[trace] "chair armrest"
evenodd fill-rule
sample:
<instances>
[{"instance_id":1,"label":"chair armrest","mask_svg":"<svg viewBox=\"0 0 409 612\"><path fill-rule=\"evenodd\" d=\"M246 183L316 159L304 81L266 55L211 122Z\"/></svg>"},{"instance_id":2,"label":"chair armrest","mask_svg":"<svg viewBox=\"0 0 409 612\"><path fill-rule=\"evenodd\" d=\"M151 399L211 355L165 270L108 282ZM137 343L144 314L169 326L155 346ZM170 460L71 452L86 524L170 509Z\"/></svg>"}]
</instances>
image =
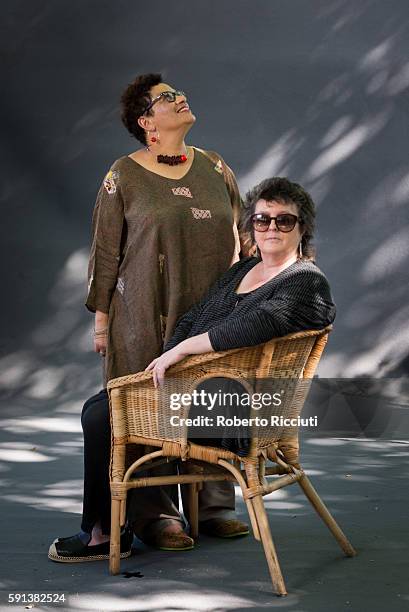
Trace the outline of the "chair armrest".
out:
<instances>
[{"instance_id":1,"label":"chair armrest","mask_svg":"<svg viewBox=\"0 0 409 612\"><path fill-rule=\"evenodd\" d=\"M243 352L250 350L246 347L220 352L211 352L198 355L192 355L185 358L180 362L169 368L166 373L166 376L177 374L187 370L191 370L216 361L223 358L228 360L228 356ZM135 383L140 383L152 379L152 372L147 372L144 371L112 379L108 383L107 388L111 389Z\"/></svg>"},{"instance_id":2,"label":"chair armrest","mask_svg":"<svg viewBox=\"0 0 409 612\"><path fill-rule=\"evenodd\" d=\"M311 336L322 336L329 333L332 329L332 325L320 330L310 330L293 333L282 337L272 339L264 344L247 347L238 348L225 351L213 352L197 355L192 355L187 357L167 370L166 376L172 376L188 370L194 375L194 368L200 370L203 366L211 364L219 360L223 360L223 366L228 367L232 357L234 356L234 361L238 360L248 352L256 350L267 345L272 345L290 340L295 340ZM152 373L143 371L136 373L116 378L109 381L107 386L108 390L115 388L142 382L152 379Z\"/></svg>"}]
</instances>

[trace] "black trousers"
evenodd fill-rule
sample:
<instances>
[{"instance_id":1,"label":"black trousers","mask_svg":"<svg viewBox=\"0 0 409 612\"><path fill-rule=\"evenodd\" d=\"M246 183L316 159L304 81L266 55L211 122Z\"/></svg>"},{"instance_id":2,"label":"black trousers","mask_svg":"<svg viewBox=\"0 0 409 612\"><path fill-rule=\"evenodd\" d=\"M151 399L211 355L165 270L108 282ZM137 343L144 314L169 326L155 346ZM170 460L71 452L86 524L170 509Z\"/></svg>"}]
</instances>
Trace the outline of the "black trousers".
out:
<instances>
[{"instance_id":1,"label":"black trousers","mask_svg":"<svg viewBox=\"0 0 409 612\"><path fill-rule=\"evenodd\" d=\"M111 441L108 395L106 389L88 399L84 404L81 417L84 439L84 478L83 511L81 529L90 534L94 525L99 521L101 525L102 534L110 534L110 511L111 501L109 477L109 468Z\"/></svg>"}]
</instances>

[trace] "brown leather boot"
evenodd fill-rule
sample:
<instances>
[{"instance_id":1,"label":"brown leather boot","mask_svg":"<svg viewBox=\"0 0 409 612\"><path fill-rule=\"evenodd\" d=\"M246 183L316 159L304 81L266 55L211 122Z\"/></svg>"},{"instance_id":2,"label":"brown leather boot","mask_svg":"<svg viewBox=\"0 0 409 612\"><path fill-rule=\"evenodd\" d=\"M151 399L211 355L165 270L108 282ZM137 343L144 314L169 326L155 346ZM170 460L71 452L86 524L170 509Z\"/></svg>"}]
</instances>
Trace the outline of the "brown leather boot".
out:
<instances>
[{"instance_id":1,"label":"brown leather boot","mask_svg":"<svg viewBox=\"0 0 409 612\"><path fill-rule=\"evenodd\" d=\"M150 544L160 550L171 551L181 551L192 550L194 547L194 540L188 536L184 531L177 533L159 533L154 535L150 540Z\"/></svg>"},{"instance_id":2,"label":"brown leather boot","mask_svg":"<svg viewBox=\"0 0 409 612\"><path fill-rule=\"evenodd\" d=\"M163 528L152 526L148 526L144 531L142 539L143 542L156 548L161 550L172 551L182 551L194 549L194 540L187 535L181 528L177 531L168 531L164 525Z\"/></svg>"},{"instance_id":3,"label":"brown leather boot","mask_svg":"<svg viewBox=\"0 0 409 612\"><path fill-rule=\"evenodd\" d=\"M247 524L237 519L230 519L226 520L220 519L208 519L210 520L203 521L199 523L199 529L200 533L210 536L224 538L231 538L249 535L249 528Z\"/></svg>"}]
</instances>

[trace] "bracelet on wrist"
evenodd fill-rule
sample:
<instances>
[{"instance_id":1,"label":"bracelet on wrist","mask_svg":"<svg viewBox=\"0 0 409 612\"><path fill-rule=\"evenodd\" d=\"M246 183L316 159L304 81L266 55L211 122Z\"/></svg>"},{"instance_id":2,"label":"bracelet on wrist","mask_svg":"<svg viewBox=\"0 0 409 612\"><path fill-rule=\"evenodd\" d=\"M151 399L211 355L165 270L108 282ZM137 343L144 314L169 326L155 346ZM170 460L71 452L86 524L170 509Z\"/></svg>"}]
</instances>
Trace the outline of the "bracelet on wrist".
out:
<instances>
[{"instance_id":1,"label":"bracelet on wrist","mask_svg":"<svg viewBox=\"0 0 409 612\"><path fill-rule=\"evenodd\" d=\"M106 328L96 329L95 328L93 332L95 337L103 336L107 335L108 329L108 327L104 327Z\"/></svg>"}]
</instances>

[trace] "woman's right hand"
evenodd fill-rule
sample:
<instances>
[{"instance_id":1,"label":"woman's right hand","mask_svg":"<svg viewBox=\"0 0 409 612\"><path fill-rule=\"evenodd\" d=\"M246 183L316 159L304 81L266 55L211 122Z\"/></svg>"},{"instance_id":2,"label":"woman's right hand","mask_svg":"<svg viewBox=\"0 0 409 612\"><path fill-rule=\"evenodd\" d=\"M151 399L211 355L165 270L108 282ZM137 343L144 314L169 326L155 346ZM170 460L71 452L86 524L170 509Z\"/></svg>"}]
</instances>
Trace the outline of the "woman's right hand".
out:
<instances>
[{"instance_id":1,"label":"woman's right hand","mask_svg":"<svg viewBox=\"0 0 409 612\"><path fill-rule=\"evenodd\" d=\"M105 356L106 352L107 344L107 336L106 334L103 336L94 336L94 350L102 356Z\"/></svg>"},{"instance_id":2,"label":"woman's right hand","mask_svg":"<svg viewBox=\"0 0 409 612\"><path fill-rule=\"evenodd\" d=\"M107 338L108 318L108 314L104 313L100 311L96 311L95 316L94 341L94 350L102 356L105 356L107 347Z\"/></svg>"}]
</instances>

